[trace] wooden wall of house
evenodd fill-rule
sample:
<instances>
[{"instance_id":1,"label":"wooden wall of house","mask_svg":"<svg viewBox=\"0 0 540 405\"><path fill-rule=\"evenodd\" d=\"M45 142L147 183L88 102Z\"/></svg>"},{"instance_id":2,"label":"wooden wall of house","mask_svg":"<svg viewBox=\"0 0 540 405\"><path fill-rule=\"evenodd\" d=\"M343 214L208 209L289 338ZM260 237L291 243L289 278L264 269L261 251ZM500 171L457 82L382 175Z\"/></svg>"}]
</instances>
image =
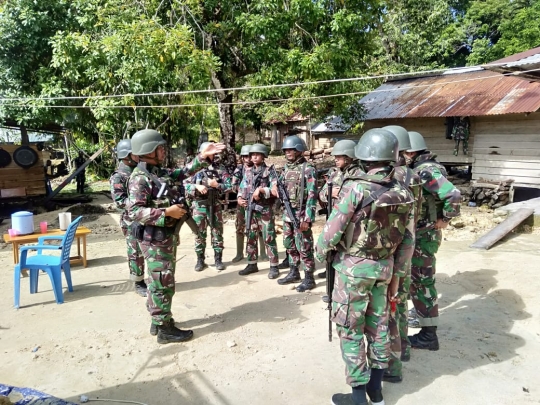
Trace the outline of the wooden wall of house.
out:
<instances>
[{"instance_id":1,"label":"wooden wall of house","mask_svg":"<svg viewBox=\"0 0 540 405\"><path fill-rule=\"evenodd\" d=\"M36 149L34 145L30 146L38 153L38 160L35 165L27 169L22 168L13 161L7 166L0 169L0 198L15 196L37 196L46 194L45 181L44 166L42 158L42 153ZM21 145L0 144L0 147L7 151L11 155Z\"/></svg>"},{"instance_id":2,"label":"wooden wall of house","mask_svg":"<svg viewBox=\"0 0 540 405\"><path fill-rule=\"evenodd\" d=\"M348 133L338 136L334 134L322 135L318 137L318 147L327 148L332 146L331 138L346 139L359 139L362 134L370 129L383 127L389 125L399 125L404 127L410 131L415 131L420 133L424 136L427 146L432 152L436 153L439 161L444 164L463 165L469 165L473 163L474 127L474 121L471 117L471 132L469 140L469 148L468 155L464 156L461 146L457 157L453 155L454 145L454 141L445 138L446 131L445 118L408 118L406 119L390 119L366 121L361 131L356 134L352 133Z\"/></svg>"},{"instance_id":3,"label":"wooden wall of house","mask_svg":"<svg viewBox=\"0 0 540 405\"><path fill-rule=\"evenodd\" d=\"M474 127L475 133L473 179L483 178L493 180L514 179L516 184L540 187L540 112L527 114L518 114L476 117Z\"/></svg>"}]
</instances>

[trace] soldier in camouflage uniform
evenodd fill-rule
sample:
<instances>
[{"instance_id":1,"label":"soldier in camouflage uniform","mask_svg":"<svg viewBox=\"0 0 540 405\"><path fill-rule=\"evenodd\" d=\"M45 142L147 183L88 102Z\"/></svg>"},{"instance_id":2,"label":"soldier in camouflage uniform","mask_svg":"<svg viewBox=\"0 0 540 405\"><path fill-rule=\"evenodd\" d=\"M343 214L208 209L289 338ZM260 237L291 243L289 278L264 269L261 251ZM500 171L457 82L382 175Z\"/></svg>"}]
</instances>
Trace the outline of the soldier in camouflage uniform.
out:
<instances>
[{"instance_id":1,"label":"soldier in camouflage uniform","mask_svg":"<svg viewBox=\"0 0 540 405\"><path fill-rule=\"evenodd\" d=\"M246 173L253 165L249 153L251 145L243 145L240 152L241 160L241 164L237 166L233 174L232 187L238 198L240 191L240 185ZM235 224L236 230L236 240L237 254L231 261L234 263L241 261L244 257L245 218L245 211L244 207L237 203L236 218Z\"/></svg>"},{"instance_id":2,"label":"soldier in camouflage uniform","mask_svg":"<svg viewBox=\"0 0 540 405\"><path fill-rule=\"evenodd\" d=\"M399 263L406 263L407 267L402 270L405 276L400 278L397 300L396 310L390 312L388 327L390 342L390 358L388 367L385 371L383 377L383 381L395 383L402 381L402 362L410 360L410 343L408 339L408 318L407 320L409 290L411 279L411 267L410 265L414 248L406 251L411 257L403 258L396 257L395 261ZM400 154L395 165L395 171L394 178L411 191L414 197L414 203L413 210L415 227L411 229L412 235L412 239L408 239L414 241L416 224L422 200L422 187L419 176L414 173L412 169L407 166L403 153L411 147L407 130L400 126L393 125L381 128L394 134L398 140L398 147ZM397 252L402 254L403 250Z\"/></svg>"},{"instance_id":3,"label":"soldier in camouflage uniform","mask_svg":"<svg viewBox=\"0 0 540 405\"><path fill-rule=\"evenodd\" d=\"M138 164L131 158L131 140L125 139L119 142L116 149L117 156L120 161L118 167L113 173L110 178L111 195L117 209L122 210L120 221L120 226L123 234L126 239L127 247L128 266L130 271L130 280L134 281L135 287L135 292L143 297L147 297L147 286L144 280L144 258L138 244L137 240L131 235L131 226L132 222L127 215L128 189L128 180L134 168Z\"/></svg>"},{"instance_id":4,"label":"soldier in camouflage uniform","mask_svg":"<svg viewBox=\"0 0 540 405\"><path fill-rule=\"evenodd\" d=\"M408 131L411 147L404 154L408 163L420 178L423 189L423 200L417 224L414 256L412 260L410 295L419 318L421 330L418 334L409 337L412 348L438 350L439 346L437 335L438 317L438 295L435 284L436 262L435 256L442 241L442 229L446 228L450 220L460 214L461 195L458 189L448 180L445 168L435 159L436 155L427 150L424 138L417 132Z\"/></svg>"},{"instance_id":5,"label":"soldier in camouflage uniform","mask_svg":"<svg viewBox=\"0 0 540 405\"><path fill-rule=\"evenodd\" d=\"M147 308L152 318L150 333L157 336L157 343L181 342L191 339L193 332L176 328L171 312L172 300L175 290L175 275L176 251L179 240L175 230L178 220L188 212L181 205L171 203L174 193L174 182L181 182L188 176L207 166L207 159L225 148L223 144L211 144L185 168L170 170L161 167L165 157L165 140L156 130L147 129L136 132L132 138L132 154L138 157L140 163L133 171L128 183L129 193L128 214L135 228L140 247L145 259L148 289ZM158 198L160 188L156 182L165 183L172 191ZM141 166L141 162L146 164L146 173Z\"/></svg>"},{"instance_id":6,"label":"soldier in camouflage uniform","mask_svg":"<svg viewBox=\"0 0 540 405\"><path fill-rule=\"evenodd\" d=\"M341 140L334 145L332 151L332 156L334 156L336 167L329 170L325 183L319 192L319 201L323 204L327 204L327 209L331 210L332 206L332 202L328 203L327 199L328 189L328 184L332 182L332 200L335 201L339 195L341 187L346 177L354 177L365 173L363 170L355 156L355 150L356 142L349 140ZM326 270L318 275L321 278L326 278Z\"/></svg>"},{"instance_id":7,"label":"soldier in camouflage uniform","mask_svg":"<svg viewBox=\"0 0 540 405\"><path fill-rule=\"evenodd\" d=\"M195 238L195 251L197 255L197 262L195 266L195 271L201 271L206 267L205 260L205 253L207 234L207 227L210 225L212 245L214 252L214 256L215 266L218 271L223 271L225 267L222 261L223 243L223 228L222 205L219 199L221 193L225 193L232 188L232 177L223 165L214 161L212 156L210 166L200 171L185 182L185 188L187 193L192 201L192 216L199 228L199 232ZM213 214L213 218L210 218L210 204L209 197L210 193L215 193L216 202L212 204ZM203 142L199 149L199 153L206 149L210 142Z\"/></svg>"},{"instance_id":8,"label":"soldier in camouflage uniform","mask_svg":"<svg viewBox=\"0 0 540 405\"><path fill-rule=\"evenodd\" d=\"M390 132L380 129L371 129L364 134L355 149L355 153L365 166L367 174L345 180L339 200L334 206L331 214L316 245L316 259L322 262L332 250L338 249L332 264L336 272L332 301L332 320L336 325L341 345L342 356L346 366L347 383L352 387L352 394L336 394L331 398L334 405L346 404L367 405L366 392L373 404L384 404L382 393L382 378L384 370L388 366L389 342L387 327L389 304L397 292L400 277L404 276L403 270L408 264L394 260L410 258L413 245L412 232L414 225L413 206L414 198L411 192L395 179L392 164L397 159L398 141Z\"/></svg>"},{"instance_id":9,"label":"soldier in camouflage uniform","mask_svg":"<svg viewBox=\"0 0 540 405\"><path fill-rule=\"evenodd\" d=\"M267 278L274 279L279 276L278 263L278 257L275 226L273 209L273 205L276 199L273 189L276 183L276 179L271 176L268 168L264 161L268 154L268 148L262 144L254 144L250 149L250 156L254 166L247 171L240 185L240 190L238 200L238 204L245 208L247 222L247 216L250 204L252 208L251 215L251 221L247 238L247 245L246 250L247 254L248 264L244 269L239 272L240 275L247 275L253 273L258 272L257 259L257 241L259 233L262 233L262 237L268 256L270 263L270 270Z\"/></svg>"},{"instance_id":10,"label":"soldier in camouflage uniform","mask_svg":"<svg viewBox=\"0 0 540 405\"><path fill-rule=\"evenodd\" d=\"M300 224L299 229L294 228L292 219L288 217L286 210L283 211L283 242L289 257L290 271L285 277L278 280L280 286L299 281L301 278L298 267L301 261L304 265L305 277L301 284L296 287L297 292L304 292L316 287L314 276L315 265L313 254L313 234L311 228L315 218L317 199L317 180L315 167L306 161L302 153L307 150L305 142L295 134L285 139L282 146L287 162L281 175L281 181L285 187L294 213ZM276 187L274 195L278 195Z\"/></svg>"}]
</instances>

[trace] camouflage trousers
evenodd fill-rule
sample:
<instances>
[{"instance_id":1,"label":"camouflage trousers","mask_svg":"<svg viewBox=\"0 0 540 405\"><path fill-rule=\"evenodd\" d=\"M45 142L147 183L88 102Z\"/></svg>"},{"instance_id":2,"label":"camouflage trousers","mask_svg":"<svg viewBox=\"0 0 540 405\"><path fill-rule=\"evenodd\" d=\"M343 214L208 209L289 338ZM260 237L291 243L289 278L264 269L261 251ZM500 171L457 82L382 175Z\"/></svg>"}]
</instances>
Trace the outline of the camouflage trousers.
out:
<instances>
[{"instance_id":1,"label":"camouflage trousers","mask_svg":"<svg viewBox=\"0 0 540 405\"><path fill-rule=\"evenodd\" d=\"M279 262L276 239L276 235L274 218L274 214L271 207L264 207L262 212L253 211L250 228L247 237L246 254L247 252L247 263L252 264L257 263L258 255L258 236L261 231L262 235L265 244L268 257L271 266L277 266Z\"/></svg>"},{"instance_id":2,"label":"camouflage trousers","mask_svg":"<svg viewBox=\"0 0 540 405\"><path fill-rule=\"evenodd\" d=\"M140 249L137 239L131 235L131 226L123 222L121 224L121 229L123 234L126 239L127 249L127 253L128 265L130 273L130 280L137 282L144 280L144 258Z\"/></svg>"},{"instance_id":3,"label":"camouflage trousers","mask_svg":"<svg viewBox=\"0 0 540 405\"><path fill-rule=\"evenodd\" d=\"M283 243L288 255L290 265L298 267L301 261L304 265L304 271L313 272L315 271L314 253L314 244L311 226L306 231L302 232L299 230L294 229L292 222L283 221Z\"/></svg>"},{"instance_id":4,"label":"camouflage trousers","mask_svg":"<svg viewBox=\"0 0 540 405\"><path fill-rule=\"evenodd\" d=\"M371 368L382 369L387 368L389 359L388 312L387 292L389 280L380 280L363 278L354 276L354 268L345 273L337 270L332 298L332 320L336 325L341 347L342 357L345 363L346 383L353 387L367 384L370 378Z\"/></svg>"},{"instance_id":5,"label":"camouflage trousers","mask_svg":"<svg viewBox=\"0 0 540 405\"><path fill-rule=\"evenodd\" d=\"M156 244L143 241L138 242L145 260L147 275L146 281L148 289L147 300L147 308L152 318L153 323L159 325L169 322L172 317L171 307L172 305L172 299L175 293L175 274L177 241L175 237L169 237L164 243Z\"/></svg>"},{"instance_id":6,"label":"camouflage trousers","mask_svg":"<svg viewBox=\"0 0 540 405\"><path fill-rule=\"evenodd\" d=\"M414 254L412 259L410 295L419 318L420 326L424 327L429 326L438 326L438 295L435 284L436 262L435 254L436 254L442 241L442 231L433 229L422 232L417 232L415 246Z\"/></svg>"},{"instance_id":7,"label":"camouflage trousers","mask_svg":"<svg viewBox=\"0 0 540 405\"><path fill-rule=\"evenodd\" d=\"M208 207L204 205L200 205L194 200L192 208L192 216L199 228L199 232L195 238L195 250L198 256L204 254L206 248L207 228L209 226L211 230L211 240L213 249L217 253L221 253L224 247L223 238L223 227L222 208L221 204L216 204L214 207L213 220L213 225L210 223L209 218Z\"/></svg>"},{"instance_id":8,"label":"camouflage trousers","mask_svg":"<svg viewBox=\"0 0 540 405\"><path fill-rule=\"evenodd\" d=\"M388 368L388 373L393 376L402 376L402 366L401 355L410 354L410 343L408 337L408 300L411 277L409 272L406 276L400 279L398 291L398 297L401 302L397 304L395 312L390 312L389 317L388 327L390 343L390 358Z\"/></svg>"},{"instance_id":9,"label":"camouflage trousers","mask_svg":"<svg viewBox=\"0 0 540 405\"><path fill-rule=\"evenodd\" d=\"M236 233L240 235L245 235L245 220L246 222L245 215L245 208L239 205L238 204L236 211L236 219L235 221Z\"/></svg>"}]
</instances>

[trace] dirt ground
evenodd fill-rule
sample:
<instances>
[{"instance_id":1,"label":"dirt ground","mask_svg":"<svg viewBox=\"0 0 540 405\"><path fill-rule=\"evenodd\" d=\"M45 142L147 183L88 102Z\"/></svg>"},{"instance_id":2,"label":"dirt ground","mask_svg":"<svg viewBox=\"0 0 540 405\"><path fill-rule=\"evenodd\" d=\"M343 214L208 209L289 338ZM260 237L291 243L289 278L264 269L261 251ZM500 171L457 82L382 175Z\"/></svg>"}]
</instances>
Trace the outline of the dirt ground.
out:
<instances>
[{"instance_id":1,"label":"dirt ground","mask_svg":"<svg viewBox=\"0 0 540 405\"><path fill-rule=\"evenodd\" d=\"M5 292L0 298L0 383L30 387L76 402L81 394L94 398L138 401L149 405L192 404L232 405L237 404L328 404L334 392L348 392L336 333L332 343L328 343L328 313L320 299L326 288L322 279L311 293L300 294L267 278L268 264L260 264L261 272L243 278L236 273L247 263L231 264L230 260L235 254L233 221L229 219L225 225L225 271L218 273L212 266L200 273L194 272L193 238L186 226L182 231L178 256L176 293L173 303L174 316L180 328L193 328L196 338L183 344L159 345L149 333L150 320L143 299L135 294L128 278L124 241L117 227L117 215L109 209L110 200L103 196L91 206L74 207L73 212L84 212L83 224L94 231L88 239L88 268L78 266L71 269L75 292L65 294L65 304L56 305L47 276L40 276L40 293L29 295L28 279L22 280L21 309L13 309L13 267L11 246L0 243L0 282ZM513 234L487 252L469 249L470 243L492 225L490 213L464 209L463 227L447 231L437 261L441 319L439 334L441 349L437 352L413 351L411 361L405 364L404 381L400 384L384 384L386 404L540 404L540 387L535 383L540 362L540 307L538 273L538 234ZM52 228L58 226L58 212L39 214L34 222L47 220ZM213 255L207 250L207 262L212 262ZM5 234L8 220L0 229ZM280 253L283 258L283 249L279 239Z\"/></svg>"}]
</instances>

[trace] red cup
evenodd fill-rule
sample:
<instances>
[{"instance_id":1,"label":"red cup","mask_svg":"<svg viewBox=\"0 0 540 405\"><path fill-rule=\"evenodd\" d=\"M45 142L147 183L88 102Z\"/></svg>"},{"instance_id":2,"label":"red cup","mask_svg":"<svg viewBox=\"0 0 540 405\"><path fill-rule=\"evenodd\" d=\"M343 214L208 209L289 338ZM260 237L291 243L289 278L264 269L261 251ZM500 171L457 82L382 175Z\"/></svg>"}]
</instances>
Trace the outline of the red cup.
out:
<instances>
[{"instance_id":1,"label":"red cup","mask_svg":"<svg viewBox=\"0 0 540 405\"><path fill-rule=\"evenodd\" d=\"M40 232L43 233L47 233L47 224L48 226L47 222L40 222Z\"/></svg>"}]
</instances>

